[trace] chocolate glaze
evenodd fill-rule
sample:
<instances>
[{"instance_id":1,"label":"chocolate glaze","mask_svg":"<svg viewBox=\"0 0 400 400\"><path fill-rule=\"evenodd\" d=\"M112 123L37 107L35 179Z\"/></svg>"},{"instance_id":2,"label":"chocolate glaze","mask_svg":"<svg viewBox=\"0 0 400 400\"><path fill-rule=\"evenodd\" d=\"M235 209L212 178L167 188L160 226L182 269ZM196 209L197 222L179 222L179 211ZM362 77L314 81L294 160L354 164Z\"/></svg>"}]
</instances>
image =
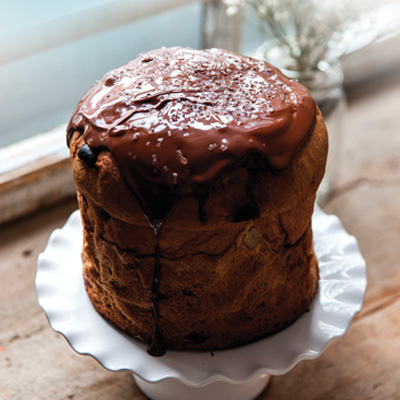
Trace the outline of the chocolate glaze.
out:
<instances>
[{"instance_id":1,"label":"chocolate glaze","mask_svg":"<svg viewBox=\"0 0 400 400\"><path fill-rule=\"evenodd\" d=\"M108 149L118 165L125 181L137 198L157 237L151 307L154 319L153 341L148 348L149 355L164 355L165 349L159 329L159 305L161 272L158 239L163 221L180 198L195 195L199 201L199 217L202 222L208 220L204 208L210 186L221 171L245 161L249 154L259 153L274 172L281 173L289 168L297 150L312 130L316 115L316 106L307 89L286 77L269 64L219 49L201 50L178 48L164 48L139 55L135 60L108 73L88 91L77 107L68 126L68 145L74 130L82 133L86 143L79 156L91 163L102 149ZM237 214L239 219L245 214L258 215L257 205L249 204Z\"/></svg>"},{"instance_id":2,"label":"chocolate glaze","mask_svg":"<svg viewBox=\"0 0 400 400\"><path fill-rule=\"evenodd\" d=\"M296 151L312 130L316 112L315 104L306 88L286 77L269 64L219 49L195 50L184 48L164 48L139 55L136 59L108 73L88 91L78 106L68 126L68 139L75 130L81 131L89 147L97 154L104 147L111 152L119 167L125 180L134 192L150 220L163 220L174 205L182 197L193 195L199 198L206 196L210 184L221 171L243 160L249 153L257 152L265 156L271 168L278 173L289 167Z\"/></svg>"}]
</instances>

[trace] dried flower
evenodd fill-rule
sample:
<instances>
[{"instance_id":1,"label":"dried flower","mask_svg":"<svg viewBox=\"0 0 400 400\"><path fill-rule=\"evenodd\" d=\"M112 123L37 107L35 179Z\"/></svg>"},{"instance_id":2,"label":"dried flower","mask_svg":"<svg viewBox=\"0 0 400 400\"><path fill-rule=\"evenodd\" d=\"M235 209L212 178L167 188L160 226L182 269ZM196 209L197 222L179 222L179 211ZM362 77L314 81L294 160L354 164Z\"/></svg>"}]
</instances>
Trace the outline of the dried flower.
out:
<instances>
[{"instance_id":1,"label":"dried flower","mask_svg":"<svg viewBox=\"0 0 400 400\"><path fill-rule=\"evenodd\" d=\"M347 49L344 38L354 39L354 35L348 35L349 31L361 33L371 31L375 21L374 10L383 4L370 0L348 2L348 0L223 0L227 8L228 16L239 12L245 5L250 6L261 23L260 25L268 35L273 37L279 46L285 49L293 64L289 68L299 71L313 70L317 68L321 60L337 60L346 53Z\"/></svg>"}]
</instances>

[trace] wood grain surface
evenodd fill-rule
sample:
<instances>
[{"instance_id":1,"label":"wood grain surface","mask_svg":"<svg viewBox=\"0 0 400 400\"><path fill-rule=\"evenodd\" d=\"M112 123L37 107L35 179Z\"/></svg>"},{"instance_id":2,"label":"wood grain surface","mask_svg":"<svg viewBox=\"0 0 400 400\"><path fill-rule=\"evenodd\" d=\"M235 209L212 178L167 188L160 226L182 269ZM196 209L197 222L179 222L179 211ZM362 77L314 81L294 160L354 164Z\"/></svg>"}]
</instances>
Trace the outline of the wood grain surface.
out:
<instances>
[{"instance_id":1,"label":"wood grain surface","mask_svg":"<svg viewBox=\"0 0 400 400\"><path fill-rule=\"evenodd\" d=\"M363 310L354 320L348 332L341 338L332 342L322 356L316 360L302 362L287 374L273 378L265 391L259 396L258 400L318 400L393 400L400 399L400 124L400 70L376 79L350 91L348 99L348 108L342 138L342 148L338 162L339 184L324 210L339 216L347 230L357 237L362 252L367 262L369 284ZM43 251L52 230L63 225L71 212L77 207L75 201L71 201L0 228L0 400L59 400L63 399L86 400L136 400L147 399L136 386L129 372L112 373L104 369L90 357L77 355L69 346L64 338L52 331L44 314L38 304L34 282L38 254Z\"/></svg>"}]
</instances>

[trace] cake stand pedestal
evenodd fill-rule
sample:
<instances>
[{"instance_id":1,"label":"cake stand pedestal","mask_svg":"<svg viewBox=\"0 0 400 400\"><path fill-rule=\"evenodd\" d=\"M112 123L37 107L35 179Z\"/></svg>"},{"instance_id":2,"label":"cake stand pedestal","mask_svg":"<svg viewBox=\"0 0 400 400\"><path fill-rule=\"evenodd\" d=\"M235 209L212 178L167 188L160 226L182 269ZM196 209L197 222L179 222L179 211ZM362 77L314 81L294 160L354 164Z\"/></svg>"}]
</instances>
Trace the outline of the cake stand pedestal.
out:
<instances>
[{"instance_id":1,"label":"cake stand pedestal","mask_svg":"<svg viewBox=\"0 0 400 400\"><path fill-rule=\"evenodd\" d=\"M218 380L201 386L189 386L179 381L171 379L152 383L140 378L134 374L134 378L136 383L143 393L151 399L158 400L220 400L224 399L235 400L251 400L256 398L266 387L271 379L271 375L267 374L262 374L244 383L232 383Z\"/></svg>"},{"instance_id":2,"label":"cake stand pedestal","mask_svg":"<svg viewBox=\"0 0 400 400\"><path fill-rule=\"evenodd\" d=\"M361 310L367 282L365 262L361 255L355 238L346 233L337 217L325 214L316 206L313 218L314 244L320 267L320 278L318 290L308 312L304 314L292 325L278 333L256 342L230 349L214 351L169 351L162 357L151 357L146 352L146 345L124 334L112 326L96 312L87 296L84 288L80 255L82 247L82 229L79 211L73 213L63 228L52 233L45 251L39 255L36 281L39 303L46 314L52 328L63 335L76 352L94 357L105 368L112 371L125 370L131 371L138 386L145 394L154 400L219 400L224 397L233 400L249 400L255 398L267 385L271 375L280 375L286 373L302 360L313 359L320 356L330 341L343 335L347 330L355 314Z\"/></svg>"}]
</instances>

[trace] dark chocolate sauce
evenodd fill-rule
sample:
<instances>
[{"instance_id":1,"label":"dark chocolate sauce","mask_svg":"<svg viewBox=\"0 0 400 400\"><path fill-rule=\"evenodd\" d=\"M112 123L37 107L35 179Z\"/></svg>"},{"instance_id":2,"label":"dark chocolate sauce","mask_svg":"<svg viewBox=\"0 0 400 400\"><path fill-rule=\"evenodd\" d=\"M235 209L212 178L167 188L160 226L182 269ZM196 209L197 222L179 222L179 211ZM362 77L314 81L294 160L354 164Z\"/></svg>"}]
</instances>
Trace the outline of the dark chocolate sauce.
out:
<instances>
[{"instance_id":1,"label":"dark chocolate sauce","mask_svg":"<svg viewBox=\"0 0 400 400\"><path fill-rule=\"evenodd\" d=\"M158 357L164 355L166 350L163 341L162 336L159 330L159 319L160 319L158 303L160 295L160 281L161 277L160 258L160 252L158 242L158 229L157 232L157 243L155 257L154 275L153 279L151 301L151 306L155 323L154 324L152 341L147 348L147 354Z\"/></svg>"},{"instance_id":2,"label":"dark chocolate sauce","mask_svg":"<svg viewBox=\"0 0 400 400\"><path fill-rule=\"evenodd\" d=\"M297 150L312 131L316 115L316 106L307 89L286 77L269 64L219 49L197 50L182 48L164 48L139 55L136 59L108 73L88 91L79 104L69 124L67 139L68 145L74 131L80 132L94 155L107 148L114 157L125 181L135 195L156 234L157 242L152 293L152 308L155 322L153 343L149 347L149 352L157 356L164 352L158 326L159 320L158 302L161 276L158 237L162 222L177 202L183 197L194 196L199 200L199 219L206 223L205 205L210 186L222 171L245 160L249 154L260 154L272 170L279 173L289 168ZM238 218L256 215L258 211L253 205L244 205ZM89 160L87 148L81 155Z\"/></svg>"}]
</instances>

